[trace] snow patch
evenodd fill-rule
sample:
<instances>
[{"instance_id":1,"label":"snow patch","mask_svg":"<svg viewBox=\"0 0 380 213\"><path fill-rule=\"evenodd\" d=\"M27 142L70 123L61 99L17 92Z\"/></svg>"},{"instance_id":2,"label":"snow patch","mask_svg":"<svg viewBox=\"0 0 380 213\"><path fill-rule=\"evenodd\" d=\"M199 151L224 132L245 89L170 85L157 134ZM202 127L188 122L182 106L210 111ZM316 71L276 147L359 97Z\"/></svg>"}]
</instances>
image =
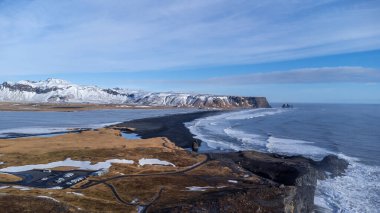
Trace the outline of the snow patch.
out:
<instances>
[{"instance_id":1,"label":"snow patch","mask_svg":"<svg viewBox=\"0 0 380 213\"><path fill-rule=\"evenodd\" d=\"M52 200L56 202L61 202L56 199L48 196L36 196L40 198L48 199Z\"/></svg>"},{"instance_id":2,"label":"snow patch","mask_svg":"<svg viewBox=\"0 0 380 213\"><path fill-rule=\"evenodd\" d=\"M79 196L84 196L84 194L75 192L67 192L67 194L71 194Z\"/></svg>"},{"instance_id":3,"label":"snow patch","mask_svg":"<svg viewBox=\"0 0 380 213\"><path fill-rule=\"evenodd\" d=\"M57 186L53 187L47 189L55 190L59 190L64 188Z\"/></svg>"},{"instance_id":4,"label":"snow patch","mask_svg":"<svg viewBox=\"0 0 380 213\"><path fill-rule=\"evenodd\" d=\"M30 189L32 188L21 186L12 186L12 188L18 189L22 191L32 190Z\"/></svg>"},{"instance_id":5,"label":"snow patch","mask_svg":"<svg viewBox=\"0 0 380 213\"><path fill-rule=\"evenodd\" d=\"M73 160L70 158L65 159L67 160L54 162L43 164L29 165L8 167L1 169L0 168L0 172L21 172L36 169L47 169L51 168L68 166L71 167L77 167L78 169L89 170L108 170L112 165L112 163L131 164L135 163L134 162L133 160L117 159L111 159L103 162L99 162L95 164L93 164L89 161L79 161Z\"/></svg>"},{"instance_id":6,"label":"snow patch","mask_svg":"<svg viewBox=\"0 0 380 213\"><path fill-rule=\"evenodd\" d=\"M0 186L0 189L5 189L11 187L9 186Z\"/></svg>"},{"instance_id":7,"label":"snow patch","mask_svg":"<svg viewBox=\"0 0 380 213\"><path fill-rule=\"evenodd\" d=\"M209 189L219 189L227 187L225 186L219 186L215 187L209 186L189 186L191 187L186 187L187 190L185 191L207 191Z\"/></svg>"},{"instance_id":8,"label":"snow patch","mask_svg":"<svg viewBox=\"0 0 380 213\"><path fill-rule=\"evenodd\" d=\"M158 159L147 159L143 158L139 160L139 164L140 166L149 165L159 165L170 166L177 167L174 164L167 161L163 161Z\"/></svg>"}]
</instances>

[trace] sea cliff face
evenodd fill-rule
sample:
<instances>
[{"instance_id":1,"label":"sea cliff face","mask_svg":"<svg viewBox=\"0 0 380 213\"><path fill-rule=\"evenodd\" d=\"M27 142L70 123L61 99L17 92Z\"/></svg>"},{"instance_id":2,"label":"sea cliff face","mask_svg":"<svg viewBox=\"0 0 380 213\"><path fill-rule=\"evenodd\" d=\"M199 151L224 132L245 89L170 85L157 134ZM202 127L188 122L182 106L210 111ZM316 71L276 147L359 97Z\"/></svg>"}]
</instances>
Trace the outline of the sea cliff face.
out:
<instances>
[{"instance_id":1,"label":"sea cliff face","mask_svg":"<svg viewBox=\"0 0 380 213\"><path fill-rule=\"evenodd\" d=\"M221 189L216 192L203 193L197 198L185 200L178 200L171 202L162 202L150 207L150 212L169 212L173 213L186 212L213 212L217 213L228 212L250 212L271 213L275 212L296 213L306 213L315 211L314 200L314 194L317 182L318 174L329 172L329 168L341 168L334 171L340 173L347 168L347 162L334 156L328 156L321 161L315 161L302 157L288 157L280 155L263 153L252 151L244 151L246 152L226 153L215 153L209 154L209 160L218 162L221 168L226 167L230 168L234 172L243 172L243 177L239 178L240 185L236 185L236 188ZM336 160L330 161L329 159L333 158ZM321 168L320 165L326 165Z\"/></svg>"},{"instance_id":2,"label":"sea cliff face","mask_svg":"<svg viewBox=\"0 0 380 213\"><path fill-rule=\"evenodd\" d=\"M218 171L228 168L227 179L231 179L235 180L237 184L232 188L218 188L218 192L206 192L193 199L164 200L149 207L150 212L264 212L275 212L298 213L311 212L315 211L314 198L317 180L327 178L343 175L348 166L348 162L332 155L327 156L321 161L316 161L300 156L295 156L291 157L277 154L264 153L253 151L242 151L244 152L220 153L208 153L208 160L218 166ZM183 123L204 116L218 115L217 111L209 111L207 112L198 112L194 113L142 119L129 121L113 126L115 128L136 133L143 138L160 137L165 137L171 140L178 146L185 148L191 148L195 140ZM206 177L197 175L197 179L207 179L207 185L215 185L214 181L222 179L214 173Z\"/></svg>"},{"instance_id":3,"label":"sea cliff face","mask_svg":"<svg viewBox=\"0 0 380 213\"><path fill-rule=\"evenodd\" d=\"M21 81L16 83L6 82L0 85L0 101L7 102L22 102L45 103L82 103L105 104L120 104L144 106L183 107L212 108L251 108L270 107L265 97L252 97L230 96L217 95L199 94L169 92L149 92L137 90L132 90L116 88L110 89L105 89L94 86L82 86L58 79L46 79L48 80L35 82L33 81Z\"/></svg>"}]
</instances>

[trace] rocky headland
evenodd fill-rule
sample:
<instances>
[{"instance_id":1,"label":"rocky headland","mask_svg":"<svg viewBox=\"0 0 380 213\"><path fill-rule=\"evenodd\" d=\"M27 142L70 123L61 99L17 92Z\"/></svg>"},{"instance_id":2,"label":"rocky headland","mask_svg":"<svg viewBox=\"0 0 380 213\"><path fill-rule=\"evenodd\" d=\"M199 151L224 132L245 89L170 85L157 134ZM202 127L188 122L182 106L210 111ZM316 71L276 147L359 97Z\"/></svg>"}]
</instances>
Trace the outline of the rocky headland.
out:
<instances>
[{"instance_id":1,"label":"rocky headland","mask_svg":"<svg viewBox=\"0 0 380 213\"><path fill-rule=\"evenodd\" d=\"M234 172L240 173L241 183L245 185L238 189L222 189L217 192L206 193L199 197L177 203L177 201L154 206L155 211L160 212L198 212L205 208L209 212L247 212L247 208L251 212L311 212L315 210L314 201L314 195L317 182L318 179L332 178L344 174L345 170L348 166L348 162L333 155L329 155L320 161L315 161L311 159L300 156L286 156L275 154L252 151L242 151L244 152L214 153L206 153L210 160L214 160ZM177 145L183 148L191 148L194 141L193 136L183 123L205 116L215 115L221 113L217 111L205 111L193 113L135 120L126 122L113 126L115 128L130 132L138 133L142 138L159 137L167 137ZM260 180L258 184L247 180L243 177L254 177Z\"/></svg>"},{"instance_id":2,"label":"rocky headland","mask_svg":"<svg viewBox=\"0 0 380 213\"><path fill-rule=\"evenodd\" d=\"M194 139L183 123L204 116L215 115L220 111L204 111L193 113L135 120L101 129L87 130L50 137L39 138L37 137L0 140L0 172L0 205L11 212L173 212L312 212L315 208L313 201L317 180L343 174L348 164L335 156L327 156L321 162L298 156L291 157L253 151L218 153L198 153L189 151ZM133 132L143 137L140 139L129 139L124 135ZM40 169L31 169L37 166Z\"/></svg>"}]
</instances>

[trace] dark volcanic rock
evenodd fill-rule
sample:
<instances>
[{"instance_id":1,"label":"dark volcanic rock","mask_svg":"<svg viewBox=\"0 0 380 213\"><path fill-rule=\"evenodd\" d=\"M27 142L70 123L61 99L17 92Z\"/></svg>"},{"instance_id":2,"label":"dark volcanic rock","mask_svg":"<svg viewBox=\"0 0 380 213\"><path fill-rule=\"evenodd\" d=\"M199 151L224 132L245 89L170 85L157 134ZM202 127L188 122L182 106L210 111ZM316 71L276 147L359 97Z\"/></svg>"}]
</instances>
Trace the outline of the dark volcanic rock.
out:
<instances>
[{"instance_id":1,"label":"dark volcanic rock","mask_svg":"<svg viewBox=\"0 0 380 213\"><path fill-rule=\"evenodd\" d=\"M318 178L320 179L324 179L343 175L349 164L346 160L338 158L337 156L333 155L329 155L325 157L324 157L322 161L318 162L314 162L314 166L317 168L318 172Z\"/></svg>"},{"instance_id":2,"label":"dark volcanic rock","mask_svg":"<svg viewBox=\"0 0 380 213\"><path fill-rule=\"evenodd\" d=\"M295 213L313 212L315 208L314 203L314 195L317 182L317 178L326 178L328 173L334 176L343 174L348 165L346 161L331 155L318 162L301 156L289 156L251 151L243 151L245 152L223 153L208 153L209 160L218 162L225 167L231 169L232 173L244 173L243 177L255 177L261 180L260 184L248 184L235 189L221 189L217 192L204 193L195 199L187 200L163 201L149 207L149 212L290 212ZM208 111L185 114L180 114L154 118L150 118L130 121L121 124L115 125L118 129L127 128L136 128L135 132L144 138L157 137L166 137L172 141L177 145L184 148L191 148L194 141L193 135L188 130L183 123L188 122L201 117L213 115L219 113L218 111ZM244 178L242 182L247 181Z\"/></svg>"},{"instance_id":3,"label":"dark volcanic rock","mask_svg":"<svg viewBox=\"0 0 380 213\"><path fill-rule=\"evenodd\" d=\"M315 208L314 203L314 196L318 173L324 171L331 171L331 173L339 174L349 165L343 160L339 159L335 156L328 156L323 160L318 162L300 156L290 157L273 154L263 153L252 151L243 151L245 152L225 153L215 153L209 154L209 159L213 161L217 161L234 172L245 170L248 176L256 177L262 180L260 184L254 183L249 184L249 181L239 180L248 184L233 189L229 188L215 192L204 193L195 199L176 201L169 201L158 203L150 207L149 212L213 212L217 213L228 212L269 212L304 213L313 212Z\"/></svg>"},{"instance_id":4,"label":"dark volcanic rock","mask_svg":"<svg viewBox=\"0 0 380 213\"><path fill-rule=\"evenodd\" d=\"M316 170L307 158L299 157L287 157L274 154L270 154L251 151L247 151L243 152L218 154L213 154L212 157L221 160L230 159L243 168L259 176L270 180L276 183L281 187L285 188L289 187L293 187L295 194L286 194L285 193L283 203L290 202L286 205L292 206L293 212L311 212L314 207L314 194L317 181ZM288 199L284 200L286 196Z\"/></svg>"},{"instance_id":5,"label":"dark volcanic rock","mask_svg":"<svg viewBox=\"0 0 380 213\"><path fill-rule=\"evenodd\" d=\"M231 189L207 193L203 194L196 199L184 201L180 203L170 204L162 204L158 206L153 206L149 212L173 213L192 212L205 212L220 213L229 212L233 213L244 212L258 212L262 213L269 212L273 213L280 212L285 212L289 213L294 212L293 202L297 193L295 187L286 187L280 188L276 187L270 188L266 186L257 186L253 188L239 189Z\"/></svg>"},{"instance_id":6,"label":"dark volcanic rock","mask_svg":"<svg viewBox=\"0 0 380 213\"><path fill-rule=\"evenodd\" d=\"M1 86L5 88L7 88L12 91L19 91L34 92L38 94L48 93L48 92L60 90L61 89L57 87L45 88L33 87L28 85L20 84L16 84L12 85L6 82L4 82Z\"/></svg>"}]
</instances>

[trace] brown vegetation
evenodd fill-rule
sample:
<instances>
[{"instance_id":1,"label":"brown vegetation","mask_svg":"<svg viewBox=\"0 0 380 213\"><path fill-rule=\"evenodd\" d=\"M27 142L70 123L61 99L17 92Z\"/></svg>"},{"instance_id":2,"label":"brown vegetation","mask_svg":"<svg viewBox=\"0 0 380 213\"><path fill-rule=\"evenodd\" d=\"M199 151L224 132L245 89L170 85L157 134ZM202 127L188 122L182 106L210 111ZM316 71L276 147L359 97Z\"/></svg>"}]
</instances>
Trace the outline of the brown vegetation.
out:
<instances>
[{"instance_id":1,"label":"brown vegetation","mask_svg":"<svg viewBox=\"0 0 380 213\"><path fill-rule=\"evenodd\" d=\"M16 182L21 180L23 179L19 177L11 174L4 173L0 173L0 182Z\"/></svg>"}]
</instances>

